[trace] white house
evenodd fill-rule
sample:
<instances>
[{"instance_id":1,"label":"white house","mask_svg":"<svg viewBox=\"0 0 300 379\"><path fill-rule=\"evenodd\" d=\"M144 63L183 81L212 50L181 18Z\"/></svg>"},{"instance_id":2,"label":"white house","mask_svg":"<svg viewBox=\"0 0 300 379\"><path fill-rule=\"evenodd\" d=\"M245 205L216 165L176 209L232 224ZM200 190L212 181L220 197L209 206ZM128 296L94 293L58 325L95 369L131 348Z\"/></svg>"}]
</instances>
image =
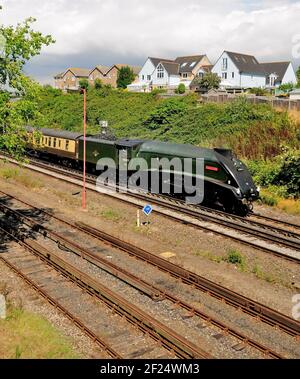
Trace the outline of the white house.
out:
<instances>
[{"instance_id":1,"label":"white house","mask_svg":"<svg viewBox=\"0 0 300 379\"><path fill-rule=\"evenodd\" d=\"M240 88L263 87L265 86L266 80L265 75L262 71L259 63L254 56L224 51L212 69L212 72L217 74L221 79L221 87L230 88Z\"/></svg>"},{"instance_id":2,"label":"white house","mask_svg":"<svg viewBox=\"0 0 300 379\"><path fill-rule=\"evenodd\" d=\"M261 63L260 65L266 73L266 87L271 88L279 87L282 84L290 83L297 84L297 77L291 62L271 62L267 63Z\"/></svg>"},{"instance_id":3,"label":"white house","mask_svg":"<svg viewBox=\"0 0 300 379\"><path fill-rule=\"evenodd\" d=\"M277 62L259 63L255 56L224 51L212 69L212 72L217 74L221 79L221 88L240 88L244 89L256 87L266 88L274 88L282 84L291 82L296 85L297 81L297 78L291 63L289 62Z\"/></svg>"},{"instance_id":4,"label":"white house","mask_svg":"<svg viewBox=\"0 0 300 379\"><path fill-rule=\"evenodd\" d=\"M148 58L142 67L142 68L139 73L139 75L138 82L134 83L133 84L128 86L128 89L133 91L137 91L148 92L152 90L153 80L154 79L156 79L157 73L157 71L154 76L155 71L160 62L174 62L171 60L162 58L158 58L148 57ZM162 78L157 78L160 83ZM165 79L167 75L164 75Z\"/></svg>"},{"instance_id":5,"label":"white house","mask_svg":"<svg viewBox=\"0 0 300 379\"><path fill-rule=\"evenodd\" d=\"M212 65L206 55L195 55L193 56L186 56L178 57L174 60L149 57L143 66L139 74L139 81L127 87L129 91L137 91L148 92L155 88L163 88L174 89L181 83L185 84L187 89L196 75L200 75L206 71Z\"/></svg>"}]
</instances>

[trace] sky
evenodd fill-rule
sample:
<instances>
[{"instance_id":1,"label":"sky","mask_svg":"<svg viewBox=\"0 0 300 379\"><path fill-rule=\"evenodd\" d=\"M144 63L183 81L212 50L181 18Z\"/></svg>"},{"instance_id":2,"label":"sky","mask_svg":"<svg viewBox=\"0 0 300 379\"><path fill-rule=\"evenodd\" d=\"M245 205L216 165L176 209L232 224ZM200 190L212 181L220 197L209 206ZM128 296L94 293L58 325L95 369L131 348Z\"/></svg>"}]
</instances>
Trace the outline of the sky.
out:
<instances>
[{"instance_id":1,"label":"sky","mask_svg":"<svg viewBox=\"0 0 300 379\"><path fill-rule=\"evenodd\" d=\"M43 48L40 56L34 58L25 68L26 72L42 83L53 83L53 75L64 70L68 67L84 67L91 68L100 64L109 66L115 63L124 63L142 66L148 56L173 59L178 56L187 55L206 54L214 64L224 50L232 51L254 55L260 61L291 60L296 68L300 63L300 0L121 0L0 0L3 9L0 13L0 24L15 25L30 16L37 18L34 28L46 34L51 34L56 41L54 45Z\"/></svg>"}]
</instances>

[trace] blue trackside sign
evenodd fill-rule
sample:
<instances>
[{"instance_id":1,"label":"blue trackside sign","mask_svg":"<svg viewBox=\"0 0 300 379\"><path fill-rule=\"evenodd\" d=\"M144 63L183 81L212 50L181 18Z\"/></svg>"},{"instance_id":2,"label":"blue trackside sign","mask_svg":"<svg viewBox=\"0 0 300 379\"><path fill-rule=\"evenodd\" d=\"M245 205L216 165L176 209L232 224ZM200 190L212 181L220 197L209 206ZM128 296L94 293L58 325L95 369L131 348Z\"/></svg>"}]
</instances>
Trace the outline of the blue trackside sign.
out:
<instances>
[{"instance_id":1,"label":"blue trackside sign","mask_svg":"<svg viewBox=\"0 0 300 379\"><path fill-rule=\"evenodd\" d=\"M143 211L145 214L145 215L149 216L151 213L153 209L151 205L147 204L149 205L146 205L144 206Z\"/></svg>"}]
</instances>

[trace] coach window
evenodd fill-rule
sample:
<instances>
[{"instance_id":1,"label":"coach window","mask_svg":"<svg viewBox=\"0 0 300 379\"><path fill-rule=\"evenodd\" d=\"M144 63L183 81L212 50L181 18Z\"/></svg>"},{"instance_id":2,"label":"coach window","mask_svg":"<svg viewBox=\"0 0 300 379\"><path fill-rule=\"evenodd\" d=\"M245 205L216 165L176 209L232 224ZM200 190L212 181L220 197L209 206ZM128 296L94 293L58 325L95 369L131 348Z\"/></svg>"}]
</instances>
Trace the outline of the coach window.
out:
<instances>
[{"instance_id":1,"label":"coach window","mask_svg":"<svg viewBox=\"0 0 300 379\"><path fill-rule=\"evenodd\" d=\"M51 137L49 137L48 144L49 147L51 147Z\"/></svg>"},{"instance_id":2,"label":"coach window","mask_svg":"<svg viewBox=\"0 0 300 379\"><path fill-rule=\"evenodd\" d=\"M66 140L65 147L66 150L70 149L69 148L69 140Z\"/></svg>"},{"instance_id":3,"label":"coach window","mask_svg":"<svg viewBox=\"0 0 300 379\"><path fill-rule=\"evenodd\" d=\"M61 140L59 138L58 143L58 147L61 148Z\"/></svg>"},{"instance_id":4,"label":"coach window","mask_svg":"<svg viewBox=\"0 0 300 379\"><path fill-rule=\"evenodd\" d=\"M53 147L56 148L56 138L54 138L53 141Z\"/></svg>"}]
</instances>

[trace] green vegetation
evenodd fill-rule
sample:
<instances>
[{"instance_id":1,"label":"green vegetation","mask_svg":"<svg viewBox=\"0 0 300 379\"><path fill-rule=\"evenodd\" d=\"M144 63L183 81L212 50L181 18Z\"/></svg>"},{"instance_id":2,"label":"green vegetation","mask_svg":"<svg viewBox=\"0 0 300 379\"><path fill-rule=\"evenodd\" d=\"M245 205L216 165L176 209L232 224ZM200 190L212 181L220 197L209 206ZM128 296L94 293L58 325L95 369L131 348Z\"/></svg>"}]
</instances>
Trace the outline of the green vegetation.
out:
<instances>
[{"instance_id":1,"label":"green vegetation","mask_svg":"<svg viewBox=\"0 0 300 379\"><path fill-rule=\"evenodd\" d=\"M206 73L203 77L196 77L193 81L194 84L199 86L199 87L207 90L207 91L211 89L218 89L220 85L221 81L220 77L217 74L209 72L210 73Z\"/></svg>"},{"instance_id":2,"label":"green vegetation","mask_svg":"<svg viewBox=\"0 0 300 379\"><path fill-rule=\"evenodd\" d=\"M101 212L101 216L108 220L115 221L119 221L121 218L121 216L119 212L113 209L108 209Z\"/></svg>"},{"instance_id":3,"label":"green vegetation","mask_svg":"<svg viewBox=\"0 0 300 379\"><path fill-rule=\"evenodd\" d=\"M80 88L88 90L90 86L88 80L86 79L81 79L79 82L79 84Z\"/></svg>"},{"instance_id":4,"label":"green vegetation","mask_svg":"<svg viewBox=\"0 0 300 379\"><path fill-rule=\"evenodd\" d=\"M175 93L180 94L184 94L186 92L186 88L184 84L182 83L180 83L177 88L176 87Z\"/></svg>"},{"instance_id":5,"label":"green vegetation","mask_svg":"<svg viewBox=\"0 0 300 379\"><path fill-rule=\"evenodd\" d=\"M128 66L124 66L123 68L122 66L118 72L117 85L118 88L121 88L126 89L128 84L129 85L134 81L135 77L133 70Z\"/></svg>"},{"instance_id":6,"label":"green vegetation","mask_svg":"<svg viewBox=\"0 0 300 379\"><path fill-rule=\"evenodd\" d=\"M255 88L251 88L248 92L251 94L255 94L257 96L267 96L269 94L265 89L258 87L253 87Z\"/></svg>"},{"instance_id":7,"label":"green vegetation","mask_svg":"<svg viewBox=\"0 0 300 379\"><path fill-rule=\"evenodd\" d=\"M37 117L37 101L41 87L23 74L23 67L31 58L39 54L43 46L47 46L55 41L48 35L44 36L39 32L33 30L31 26L36 20L33 18L28 18L23 23L19 23L16 27L0 25L0 35L5 41L4 50L0 60L0 129L6 132L0 134L0 149L4 148L17 158L23 157L25 137L21 127L26 123L27 124ZM11 93L7 91L8 86L17 95L21 97L18 101L13 103L10 101Z\"/></svg>"},{"instance_id":8,"label":"green vegetation","mask_svg":"<svg viewBox=\"0 0 300 379\"><path fill-rule=\"evenodd\" d=\"M227 253L226 261L237 266L238 266L241 271L245 271L246 267L246 263L245 258L240 252L234 249L229 249L229 251Z\"/></svg>"},{"instance_id":9,"label":"green vegetation","mask_svg":"<svg viewBox=\"0 0 300 379\"><path fill-rule=\"evenodd\" d=\"M298 80L297 87L299 87L300 89L300 66L299 66L296 72L297 80Z\"/></svg>"},{"instance_id":10,"label":"green vegetation","mask_svg":"<svg viewBox=\"0 0 300 379\"><path fill-rule=\"evenodd\" d=\"M146 138L211 147L220 146L231 148L240 157L246 161L258 185L269 188L270 195L263 192L262 200L269 204L277 204L277 197L289 199L299 197L299 145L300 141L299 120L293 120L287 112L279 111L266 104L252 105L243 95L231 103L223 104L214 103L204 104L199 103L197 95L189 94L184 96L164 99L160 97L160 91L149 93L131 93L121 90L116 90L103 85L88 91L87 99L88 103L87 110L88 133L99 133L99 120L107 120L112 131L117 137ZM78 131L82 129L82 97L77 93L63 94L59 91L45 86L40 94L38 104L38 116L34 119L35 126L60 128Z\"/></svg>"},{"instance_id":11,"label":"green vegetation","mask_svg":"<svg viewBox=\"0 0 300 379\"><path fill-rule=\"evenodd\" d=\"M279 86L279 89L284 92L287 93L293 90L294 89L294 85L291 81L290 83L283 84Z\"/></svg>"},{"instance_id":12,"label":"green vegetation","mask_svg":"<svg viewBox=\"0 0 300 379\"><path fill-rule=\"evenodd\" d=\"M0 358L36 358L40 359L67 358L80 358L79 354L71 347L70 342L57 331L47 320L40 316L29 312L22 309L9 306L8 311L8 317L4 320L0 320Z\"/></svg>"}]
</instances>

